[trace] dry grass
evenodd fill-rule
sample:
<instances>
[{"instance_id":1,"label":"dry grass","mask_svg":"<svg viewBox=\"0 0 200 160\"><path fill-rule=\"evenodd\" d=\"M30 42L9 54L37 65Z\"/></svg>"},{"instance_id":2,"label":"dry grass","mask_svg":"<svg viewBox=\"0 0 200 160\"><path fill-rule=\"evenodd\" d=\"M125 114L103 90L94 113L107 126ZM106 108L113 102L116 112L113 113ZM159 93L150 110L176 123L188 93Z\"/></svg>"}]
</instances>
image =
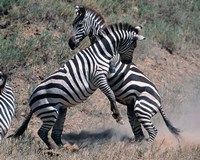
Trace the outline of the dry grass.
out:
<instances>
[{"instance_id":1,"label":"dry grass","mask_svg":"<svg viewBox=\"0 0 200 160\"><path fill-rule=\"evenodd\" d=\"M105 160L109 159L123 160L146 159L154 160L155 159L163 160L190 159L190 160L199 159L200 155L200 137L199 139L200 127L195 123L199 121L198 114L200 111L198 107L195 109L196 105L199 105L198 96L191 98L191 97L199 92L199 89L193 90L194 85L186 85L189 86L181 90L180 97L184 96L189 93L192 95L182 101L178 98L176 102L165 102L168 106L171 103L174 105L168 108L164 107L168 116L169 116L173 123L183 131L180 141L177 141L169 132L165 126L164 123L159 114L154 117L154 121L158 129L159 133L153 145L148 147L146 143L138 144L133 142L134 137L133 136L126 115L126 107L119 105L125 121L124 127L116 123L111 114L108 101L104 95L99 90L86 101L86 102L68 110L68 113L66 118L63 136L63 142L70 145L62 149L53 151L54 155L49 156L47 153L46 147L37 136L37 130L40 126L40 122L35 116L31 121L24 137L19 140L4 139L0 148L0 154L3 159L21 159L25 160L52 159L57 159L62 160L66 159L75 160ZM22 121L24 117L19 115L28 109L26 105L20 105L17 110L17 118L15 118L8 135L12 133ZM178 101L180 102L177 110L173 111L173 107ZM165 85L166 90L170 91L172 86L168 84L169 85ZM177 93L171 93L166 99L166 100ZM174 92L179 86L174 86ZM165 84L162 81L158 84ZM171 78L166 75L166 79ZM185 65L187 65L187 61L185 61ZM161 65L161 69L165 66ZM99 99L95 97L102 97ZM200 79L195 79L199 81Z\"/></svg>"},{"instance_id":2,"label":"dry grass","mask_svg":"<svg viewBox=\"0 0 200 160\"><path fill-rule=\"evenodd\" d=\"M144 159L175 160L179 159L184 160L189 160L200 159L200 128L198 124L200 111L199 107L200 83L199 63L200 59L198 49L192 49L185 55L173 53L169 54L165 49L161 49L159 42L153 42L147 41L143 44L139 44L135 52L134 61L137 65L156 85L161 95L165 112L174 125L182 129L182 137L179 142L172 136L166 128L159 114L155 116L153 120L158 128L159 133L153 146L149 147L145 144L137 144L133 142L133 135L127 119L125 106L119 105L125 121L125 126L118 125L112 117L109 108L109 103L105 96L98 91L85 102L73 108L69 108L64 127L63 140L66 144L72 143L65 148L55 151L58 155L49 156L46 151L46 147L38 137L37 131L41 123L35 116L31 121L24 137L19 140L4 139L0 147L0 159L11 160L9 159L22 160L55 159L62 160L66 159L75 160L127 160ZM55 70L64 62L72 57L77 51L70 51L66 42L69 37L71 22L74 12L74 6L75 2L71 3L63 1L48 1L44 0L40 1L36 0L31 1L27 0L23 0L26 7L15 5L8 15L0 17L0 22L3 23L10 19L12 25L8 29L0 30L2 43L0 43L4 52L5 58L1 52L2 60L0 68L3 64L10 73L9 82L13 88L16 99L16 116L9 131L8 135L12 134L22 122L29 109L27 105L29 96L33 88L42 80ZM119 11L121 16L116 15L120 2L112 3L112 0L106 1L102 0L97 3L85 0L84 3L90 5L100 11L109 22L116 18L116 21L132 21L133 15L143 21L142 15L138 15L138 9L135 2L129 1L123 4L123 9ZM81 46L83 48L88 45L87 39ZM135 9L133 14L130 8ZM101 8L97 5L106 6ZM145 29L145 34L149 31ZM9 53L14 57L9 57Z\"/></svg>"}]
</instances>

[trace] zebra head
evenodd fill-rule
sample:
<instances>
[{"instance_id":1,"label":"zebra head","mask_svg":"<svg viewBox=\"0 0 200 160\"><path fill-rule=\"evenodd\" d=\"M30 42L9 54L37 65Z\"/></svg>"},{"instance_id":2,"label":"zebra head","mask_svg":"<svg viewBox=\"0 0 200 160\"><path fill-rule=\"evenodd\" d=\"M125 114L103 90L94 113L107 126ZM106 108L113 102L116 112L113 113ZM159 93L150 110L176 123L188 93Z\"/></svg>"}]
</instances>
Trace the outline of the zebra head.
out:
<instances>
[{"instance_id":1,"label":"zebra head","mask_svg":"<svg viewBox=\"0 0 200 160\"><path fill-rule=\"evenodd\" d=\"M121 58L121 62L126 64L130 64L132 61L133 57L133 53L136 47L137 47L137 43L138 39L140 41L145 40L145 37L136 33L134 36L134 38L130 41L129 42L120 44L118 52L119 52Z\"/></svg>"},{"instance_id":2,"label":"zebra head","mask_svg":"<svg viewBox=\"0 0 200 160\"><path fill-rule=\"evenodd\" d=\"M104 27L105 22L102 16L94 10L88 7L80 6L75 6L76 16L72 24L73 27L69 41L69 45L71 49L74 49L79 46L80 42L87 36L89 36L91 43L94 43L96 40L97 35L99 30Z\"/></svg>"},{"instance_id":3,"label":"zebra head","mask_svg":"<svg viewBox=\"0 0 200 160\"><path fill-rule=\"evenodd\" d=\"M115 23L117 24L113 24L106 27L99 32L99 37L100 39L104 38L112 40L115 44L112 45L115 46L116 50L115 52L120 54L121 62L126 64L130 64L132 61L134 49L137 47L137 43L138 39L140 41L145 39L145 37L141 35L138 34L142 27L140 26L133 27L133 26L127 23ZM105 38L108 37L110 38Z\"/></svg>"},{"instance_id":4,"label":"zebra head","mask_svg":"<svg viewBox=\"0 0 200 160\"><path fill-rule=\"evenodd\" d=\"M0 72L0 94L1 92L4 88L6 83L7 77L7 75L1 71Z\"/></svg>"}]
</instances>

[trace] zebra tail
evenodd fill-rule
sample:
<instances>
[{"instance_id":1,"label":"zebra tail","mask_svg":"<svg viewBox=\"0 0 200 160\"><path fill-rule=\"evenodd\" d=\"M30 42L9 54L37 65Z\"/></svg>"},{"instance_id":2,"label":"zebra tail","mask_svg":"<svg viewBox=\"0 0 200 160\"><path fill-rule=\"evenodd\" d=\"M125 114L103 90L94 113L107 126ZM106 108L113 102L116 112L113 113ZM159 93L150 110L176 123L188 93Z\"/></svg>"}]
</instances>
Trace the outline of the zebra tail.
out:
<instances>
[{"instance_id":1,"label":"zebra tail","mask_svg":"<svg viewBox=\"0 0 200 160\"><path fill-rule=\"evenodd\" d=\"M160 105L159 110L163 118L166 125L170 132L176 136L177 138L180 134L180 129L174 127L167 117L166 116L161 106Z\"/></svg>"},{"instance_id":2,"label":"zebra tail","mask_svg":"<svg viewBox=\"0 0 200 160\"><path fill-rule=\"evenodd\" d=\"M33 114L33 113L31 110L28 115L25 119L22 124L12 136L13 138L17 138L23 134L27 128L28 126L28 124Z\"/></svg>"}]
</instances>

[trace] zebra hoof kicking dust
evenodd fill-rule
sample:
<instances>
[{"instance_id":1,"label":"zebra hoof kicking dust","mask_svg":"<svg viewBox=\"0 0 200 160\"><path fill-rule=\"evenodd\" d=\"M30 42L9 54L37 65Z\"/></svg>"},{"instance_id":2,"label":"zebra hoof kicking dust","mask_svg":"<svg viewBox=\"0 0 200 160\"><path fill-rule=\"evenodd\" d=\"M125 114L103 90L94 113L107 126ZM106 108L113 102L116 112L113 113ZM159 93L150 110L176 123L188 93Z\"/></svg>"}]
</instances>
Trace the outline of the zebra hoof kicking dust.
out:
<instances>
[{"instance_id":1,"label":"zebra hoof kicking dust","mask_svg":"<svg viewBox=\"0 0 200 160\"><path fill-rule=\"evenodd\" d=\"M7 75L1 71L0 72L0 143L7 133L10 127L13 117L15 113L15 101L13 92L11 87L6 83L7 79Z\"/></svg>"},{"instance_id":2,"label":"zebra hoof kicking dust","mask_svg":"<svg viewBox=\"0 0 200 160\"><path fill-rule=\"evenodd\" d=\"M118 114L113 114L111 115L115 118L113 119L116 119L116 122L122 125L124 125L125 122L123 120L121 116L118 116Z\"/></svg>"}]
</instances>

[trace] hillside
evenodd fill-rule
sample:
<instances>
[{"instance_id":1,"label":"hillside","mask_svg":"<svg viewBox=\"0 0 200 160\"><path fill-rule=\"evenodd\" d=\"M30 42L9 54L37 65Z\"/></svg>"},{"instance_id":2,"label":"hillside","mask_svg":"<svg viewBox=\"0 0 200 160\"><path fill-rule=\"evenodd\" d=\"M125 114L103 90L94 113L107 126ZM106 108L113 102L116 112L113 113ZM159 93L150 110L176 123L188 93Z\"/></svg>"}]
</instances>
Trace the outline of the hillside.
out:
<instances>
[{"instance_id":1,"label":"hillside","mask_svg":"<svg viewBox=\"0 0 200 160\"><path fill-rule=\"evenodd\" d=\"M140 70L153 81L161 95L164 110L174 125L182 130L182 137L179 142L175 139L167 129L159 113L153 119L159 132L155 142L147 153L145 149L145 145L138 145L130 141L133 135L126 116L126 107L118 104L125 120L125 126L120 126L114 121L109 110L109 103L107 99L99 90L87 100L81 104L69 109L66 118L63 137L63 141L68 142L75 145L56 151L61 155L52 158L59 159L81 160L106 159L132 160L135 159L161 159L165 160L174 159L200 159L200 128L198 124L200 120L199 116L200 110L200 42L200 4L198 0L190 1L184 0L180 2L176 2L169 0L154 0L150 2L145 0L127 0L126 2L119 0L115 1L111 0L90 1L50 0L24 0L20 1L16 0L1 0L0 5L0 68L6 71L9 75L9 83L13 88L16 99L16 116L13 121L12 125L7 136L13 133L23 121L25 116L29 112L28 101L29 96L36 85L76 54L79 50L71 51L68 46L68 42L72 26L72 22L75 15L75 5L79 4L83 5L87 5L101 13L108 24L118 22L128 22L133 25L144 23L144 27L141 33L147 39L143 42L139 42L134 54L133 62L137 65ZM45 146L38 137L37 132L41 123L35 116L31 121L23 139L17 140L4 139L0 148L1 154L1 159L32 159L32 160L49 158L45 151ZM88 39L84 40L79 49L84 48L89 45Z\"/></svg>"}]
</instances>

